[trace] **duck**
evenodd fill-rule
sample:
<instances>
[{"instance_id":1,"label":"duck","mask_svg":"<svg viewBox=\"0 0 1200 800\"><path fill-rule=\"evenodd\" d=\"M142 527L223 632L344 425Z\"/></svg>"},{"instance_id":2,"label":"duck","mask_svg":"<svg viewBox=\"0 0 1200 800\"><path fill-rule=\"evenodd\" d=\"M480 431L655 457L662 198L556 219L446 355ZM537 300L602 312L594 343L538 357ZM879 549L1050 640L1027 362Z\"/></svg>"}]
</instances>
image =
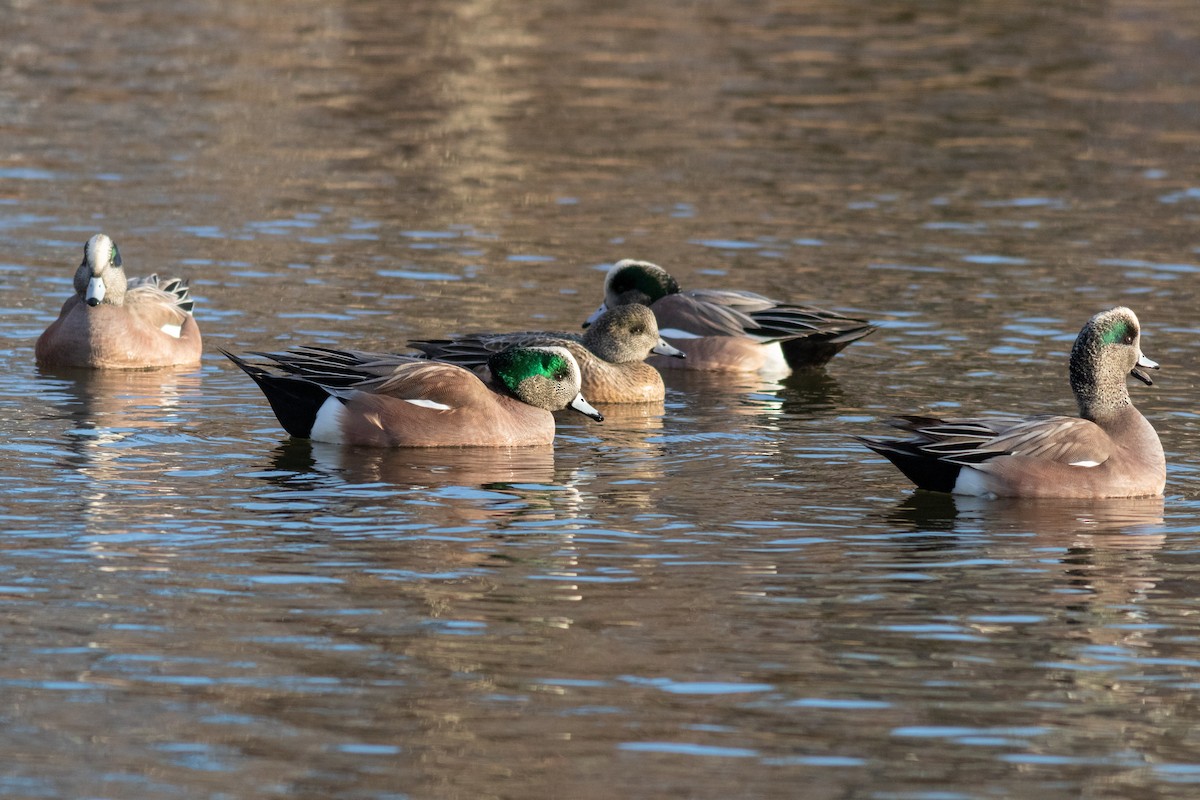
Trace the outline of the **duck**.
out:
<instances>
[{"instance_id":1,"label":"duck","mask_svg":"<svg viewBox=\"0 0 1200 800\"><path fill-rule=\"evenodd\" d=\"M843 348L877 330L871 323L814 307L783 303L753 292L724 289L701 289L681 290L679 283L663 268L649 261L623 259L612 265L604 281L604 301L584 324L585 328L608 309L629 304L647 305L655 314L661 336L688 354L686 359L651 358L648 362L659 369L684 369L735 372L756 372L782 375L823 366Z\"/></svg>"},{"instance_id":2,"label":"duck","mask_svg":"<svg viewBox=\"0 0 1200 800\"><path fill-rule=\"evenodd\" d=\"M295 438L347 445L377 447L514 447L552 444L555 434L554 410L571 409L600 422L603 418L580 393L580 368L567 348L548 346L519 346L493 354L486 362L492 378L488 383L464 367L414 356L304 346L284 352L251 354L268 360L266 365L254 364L223 349L222 353L251 377L266 397L282 427Z\"/></svg>"},{"instance_id":3,"label":"duck","mask_svg":"<svg viewBox=\"0 0 1200 800\"><path fill-rule=\"evenodd\" d=\"M583 393L591 402L606 404L661 402L665 396L664 382L659 372L644 360L651 354L677 359L685 358L684 352L667 343L659 334L654 313L646 306L634 304L614 307L599 315L583 334L555 331L531 331L508 333L480 333L443 339L409 341L409 345L432 359L454 363L486 374L488 358L494 353L515 345L560 346L571 352L580 367Z\"/></svg>"},{"instance_id":4,"label":"duck","mask_svg":"<svg viewBox=\"0 0 1200 800\"><path fill-rule=\"evenodd\" d=\"M1145 370L1160 367L1141 352L1139 319L1130 308L1117 307L1092 315L1078 335L1070 353L1069 380L1079 411L1079 417L1053 415L946 418L903 415L888 422L911 435L904 439L855 437L867 447L886 458L920 489L984 497L1089 499L1162 496L1166 475L1164 450L1153 426L1133 405L1128 392L1126 375L1152 386L1153 382Z\"/></svg>"},{"instance_id":5,"label":"duck","mask_svg":"<svg viewBox=\"0 0 1200 800\"><path fill-rule=\"evenodd\" d=\"M99 232L85 243L83 259L74 276L74 294L64 302L58 317L39 337L35 346L35 363L44 368L145 369L198 364L202 353L201 333L193 315L194 302L186 284L181 278L160 278L157 274L127 279L118 247L109 236Z\"/></svg>"}]
</instances>

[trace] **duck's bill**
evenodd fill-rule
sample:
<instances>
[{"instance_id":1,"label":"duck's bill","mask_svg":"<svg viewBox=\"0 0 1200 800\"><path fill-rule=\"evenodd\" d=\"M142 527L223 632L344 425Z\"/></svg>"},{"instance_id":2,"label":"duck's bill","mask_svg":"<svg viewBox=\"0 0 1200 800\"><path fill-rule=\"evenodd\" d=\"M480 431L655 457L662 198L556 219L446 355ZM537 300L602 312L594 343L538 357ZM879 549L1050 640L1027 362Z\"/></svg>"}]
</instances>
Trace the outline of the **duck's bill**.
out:
<instances>
[{"instance_id":1,"label":"duck's bill","mask_svg":"<svg viewBox=\"0 0 1200 800\"><path fill-rule=\"evenodd\" d=\"M583 398L582 393L578 393L572 402L567 406L571 409L579 412L598 422L602 422L605 417L600 413Z\"/></svg>"},{"instance_id":2,"label":"duck's bill","mask_svg":"<svg viewBox=\"0 0 1200 800\"><path fill-rule=\"evenodd\" d=\"M586 319L582 326L583 328L587 328L598 319L598 317L608 310L606 305L603 301L598 308Z\"/></svg>"},{"instance_id":3,"label":"duck's bill","mask_svg":"<svg viewBox=\"0 0 1200 800\"><path fill-rule=\"evenodd\" d=\"M92 276L89 281L85 296L85 300L89 306L95 306L102 302L106 293L106 288L104 284L103 279L97 276Z\"/></svg>"},{"instance_id":4,"label":"duck's bill","mask_svg":"<svg viewBox=\"0 0 1200 800\"><path fill-rule=\"evenodd\" d=\"M672 357L681 359L686 358L686 354L682 351L669 344L663 339L660 338L658 344L651 349L651 353L659 355Z\"/></svg>"},{"instance_id":5,"label":"duck's bill","mask_svg":"<svg viewBox=\"0 0 1200 800\"><path fill-rule=\"evenodd\" d=\"M1147 385L1153 385L1153 382L1149 375L1144 372L1142 368L1159 370L1159 364L1149 359L1143 355L1140 355L1136 365L1131 371L1131 375L1142 382Z\"/></svg>"}]
</instances>

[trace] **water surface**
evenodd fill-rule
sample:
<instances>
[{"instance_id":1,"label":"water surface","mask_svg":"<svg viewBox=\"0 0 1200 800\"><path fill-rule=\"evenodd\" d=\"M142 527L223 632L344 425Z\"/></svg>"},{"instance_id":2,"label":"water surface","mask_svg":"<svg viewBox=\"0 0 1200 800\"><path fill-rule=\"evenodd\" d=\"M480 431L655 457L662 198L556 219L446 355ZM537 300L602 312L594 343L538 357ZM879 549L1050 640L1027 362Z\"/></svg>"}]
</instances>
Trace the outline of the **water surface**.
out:
<instances>
[{"instance_id":1,"label":"water surface","mask_svg":"<svg viewBox=\"0 0 1200 800\"><path fill-rule=\"evenodd\" d=\"M783 3L171 2L9 3L0 37L0 113L6 146L0 157L0 411L1 793L8 797L791 798L1194 797L1200 777L1200 676L1197 361L1199 7L1189 2L827 2ZM603 425L563 414L555 447L481 452L368 452L288 440L253 384L217 353L311 344L397 350L408 339L490 328L575 328L599 301L604 269L623 256L656 260L687 285L741 287L873 318L883 327L820 371L779 381L671 374L662 407L607 408ZM1161 434L1170 464L1166 499L1092 503L981 502L918 494L890 466L852 441L893 413L1072 412L1065 357L1084 319L1117 303L1139 312L1147 354L1164 365L1153 386L1130 389ZM83 242L99 229L116 238L132 275L156 271L190 278L208 348L201 368L138 374L41 373L33 365L33 342L66 297Z\"/></svg>"}]
</instances>

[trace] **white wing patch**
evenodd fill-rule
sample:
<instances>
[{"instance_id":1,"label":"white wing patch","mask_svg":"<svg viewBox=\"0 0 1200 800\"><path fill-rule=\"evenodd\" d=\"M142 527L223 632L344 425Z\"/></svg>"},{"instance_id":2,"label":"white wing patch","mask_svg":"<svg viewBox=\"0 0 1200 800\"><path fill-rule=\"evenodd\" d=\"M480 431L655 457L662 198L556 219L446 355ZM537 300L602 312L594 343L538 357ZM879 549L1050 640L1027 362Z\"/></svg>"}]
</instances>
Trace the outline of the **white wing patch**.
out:
<instances>
[{"instance_id":1,"label":"white wing patch","mask_svg":"<svg viewBox=\"0 0 1200 800\"><path fill-rule=\"evenodd\" d=\"M164 324L160 329L166 334L177 339L181 338L181 332L182 326L178 324Z\"/></svg>"},{"instance_id":2,"label":"white wing patch","mask_svg":"<svg viewBox=\"0 0 1200 800\"><path fill-rule=\"evenodd\" d=\"M404 401L419 407L440 411L451 410L453 407L427 399L411 399L405 398Z\"/></svg>"},{"instance_id":3,"label":"white wing patch","mask_svg":"<svg viewBox=\"0 0 1200 800\"><path fill-rule=\"evenodd\" d=\"M1092 460L1080 460L1082 461L1072 462L1068 466L1090 468L1099 466L1101 462L1099 462Z\"/></svg>"}]
</instances>

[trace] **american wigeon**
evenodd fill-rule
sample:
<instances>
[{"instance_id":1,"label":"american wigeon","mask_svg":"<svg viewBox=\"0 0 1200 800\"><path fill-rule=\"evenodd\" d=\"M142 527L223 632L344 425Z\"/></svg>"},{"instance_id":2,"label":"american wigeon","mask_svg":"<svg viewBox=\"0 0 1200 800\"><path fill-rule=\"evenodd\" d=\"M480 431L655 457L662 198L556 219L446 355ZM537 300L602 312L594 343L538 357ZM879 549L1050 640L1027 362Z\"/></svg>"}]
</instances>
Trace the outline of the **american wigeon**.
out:
<instances>
[{"instance_id":1,"label":"american wigeon","mask_svg":"<svg viewBox=\"0 0 1200 800\"><path fill-rule=\"evenodd\" d=\"M184 282L178 278L161 279L156 275L126 279L117 245L105 234L96 234L84 245L84 257L74 276L75 294L64 303L59 316L37 339L35 354L38 365L45 367L79 367L109 369L140 369L199 363L202 350L201 335L192 313L194 303Z\"/></svg>"},{"instance_id":2,"label":"american wigeon","mask_svg":"<svg viewBox=\"0 0 1200 800\"><path fill-rule=\"evenodd\" d=\"M513 347L493 355L488 362L494 380L486 385L475 373L459 366L418 357L305 347L281 353L258 353L284 372L280 375L221 350L259 385L284 429L294 437L343 444L387 447L522 446L551 444L556 431L552 411L571 408L599 421L604 419L580 394L580 369L568 350L557 347Z\"/></svg>"},{"instance_id":3,"label":"american wigeon","mask_svg":"<svg viewBox=\"0 0 1200 800\"><path fill-rule=\"evenodd\" d=\"M1119 307L1094 315L1079 333L1070 355L1070 381L1081 417L1049 416L941 419L915 416L897 417L891 424L914 435L908 439L858 438L871 449L887 458L921 489L981 496L1079 498L1161 496L1165 485L1165 454L1154 428L1131 403L1126 384L1126 374L1153 385L1143 368L1159 368L1140 352L1139 320L1129 308Z\"/></svg>"},{"instance_id":4,"label":"american wigeon","mask_svg":"<svg viewBox=\"0 0 1200 800\"><path fill-rule=\"evenodd\" d=\"M580 366L583 394L593 403L638 403L662 401L665 394L662 376L644 360L652 353L675 358L684 358L684 353L667 343L660 337L654 314L649 308L639 305L627 305L610 309L598 317L582 335L567 332L537 331L510 333L483 333L438 340L410 341L410 346L421 351L429 358L461 365L479 371L485 376L487 360L494 353L514 345L561 346L570 351Z\"/></svg>"},{"instance_id":5,"label":"american wigeon","mask_svg":"<svg viewBox=\"0 0 1200 800\"><path fill-rule=\"evenodd\" d=\"M676 280L662 268L650 262L627 259L617 262L607 274L604 286L605 299L584 327L607 309L628 304L647 305L654 311L661 335L688 355L683 361L653 358L648 362L660 369L675 368L784 374L790 371L820 367L849 344L876 330L870 323L814 307L786 304L751 292L714 289L681 290Z\"/></svg>"}]
</instances>

